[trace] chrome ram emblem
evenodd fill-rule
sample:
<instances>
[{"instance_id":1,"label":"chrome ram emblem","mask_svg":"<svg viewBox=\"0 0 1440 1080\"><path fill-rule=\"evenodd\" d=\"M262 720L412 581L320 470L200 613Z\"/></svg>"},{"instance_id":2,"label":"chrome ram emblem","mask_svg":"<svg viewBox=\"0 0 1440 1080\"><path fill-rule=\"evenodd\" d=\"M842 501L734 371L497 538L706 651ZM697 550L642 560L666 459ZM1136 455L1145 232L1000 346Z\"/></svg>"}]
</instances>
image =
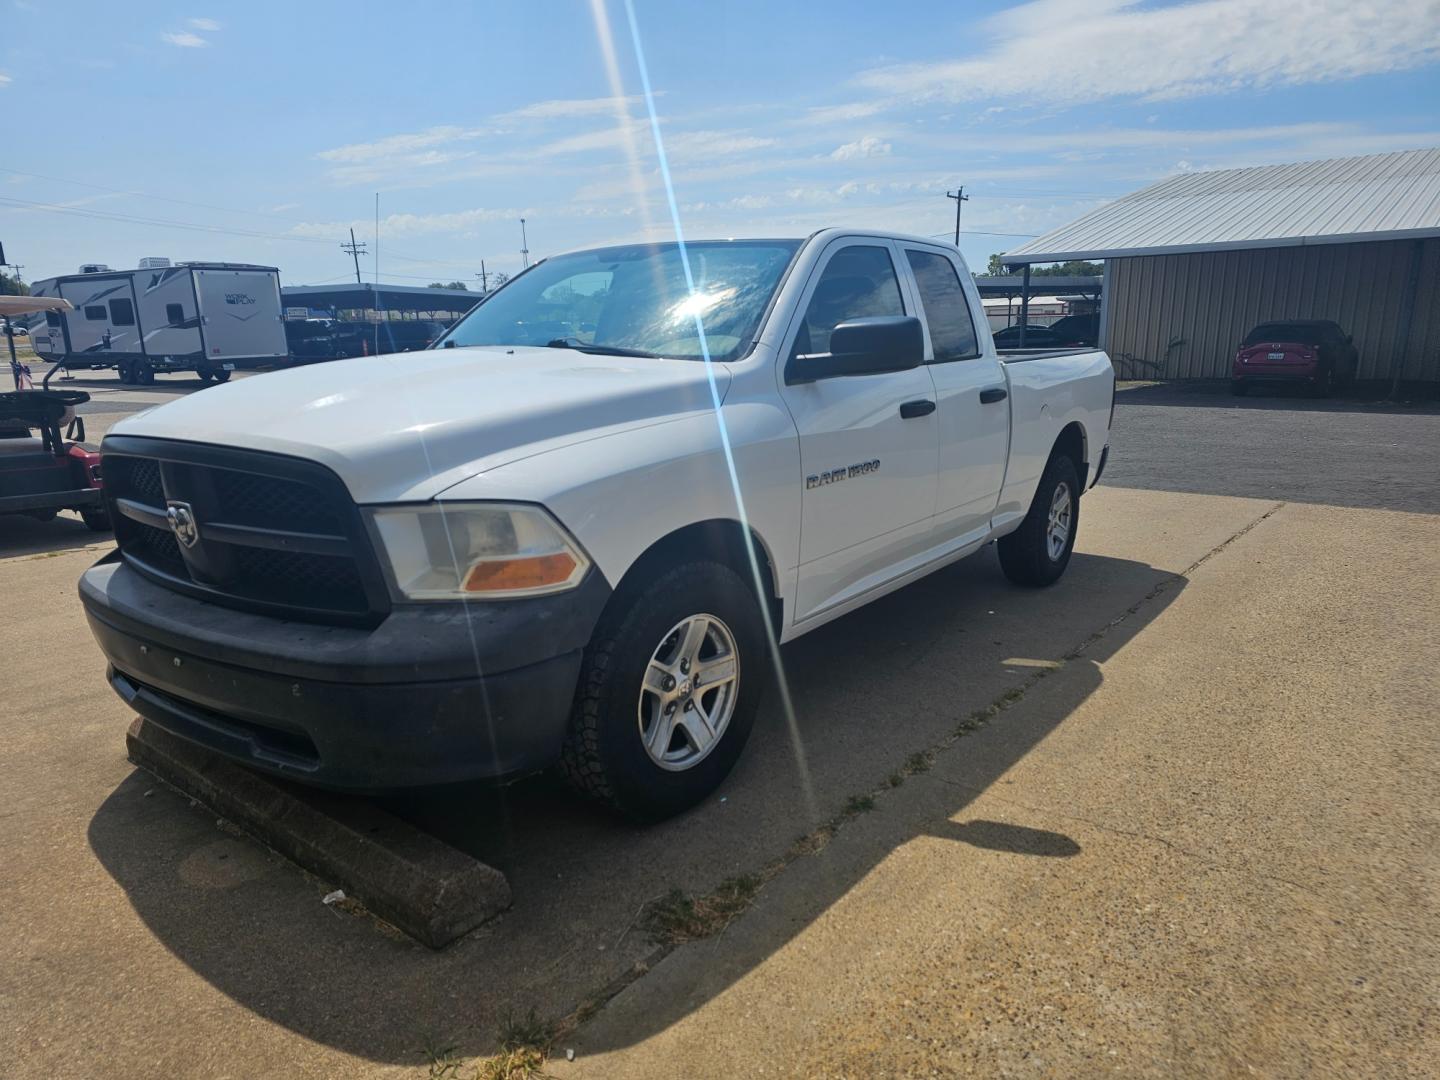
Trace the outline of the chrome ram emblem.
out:
<instances>
[{"instance_id":1,"label":"chrome ram emblem","mask_svg":"<svg viewBox=\"0 0 1440 1080\"><path fill-rule=\"evenodd\" d=\"M180 501L167 501L167 521L177 541L185 548L192 548L198 539L198 527L191 506L187 503Z\"/></svg>"}]
</instances>

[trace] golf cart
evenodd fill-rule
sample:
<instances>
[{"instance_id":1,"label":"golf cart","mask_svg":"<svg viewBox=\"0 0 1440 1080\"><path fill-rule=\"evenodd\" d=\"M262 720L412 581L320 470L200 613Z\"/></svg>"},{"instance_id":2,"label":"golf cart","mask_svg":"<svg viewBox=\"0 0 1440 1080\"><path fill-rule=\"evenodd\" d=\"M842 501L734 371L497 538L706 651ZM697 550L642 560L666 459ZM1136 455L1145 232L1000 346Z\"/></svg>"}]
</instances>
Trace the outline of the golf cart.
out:
<instances>
[{"instance_id":1,"label":"golf cart","mask_svg":"<svg viewBox=\"0 0 1440 1080\"><path fill-rule=\"evenodd\" d=\"M74 408L90 399L84 391L33 389L27 368L18 361L11 338L10 358L15 390L0 393L0 515L19 514L50 521L62 508L77 511L88 528L97 531L110 530L108 513L101 497L100 454L84 444L84 419L75 415ZM68 302L55 298L0 296L0 316L49 309Z\"/></svg>"}]
</instances>

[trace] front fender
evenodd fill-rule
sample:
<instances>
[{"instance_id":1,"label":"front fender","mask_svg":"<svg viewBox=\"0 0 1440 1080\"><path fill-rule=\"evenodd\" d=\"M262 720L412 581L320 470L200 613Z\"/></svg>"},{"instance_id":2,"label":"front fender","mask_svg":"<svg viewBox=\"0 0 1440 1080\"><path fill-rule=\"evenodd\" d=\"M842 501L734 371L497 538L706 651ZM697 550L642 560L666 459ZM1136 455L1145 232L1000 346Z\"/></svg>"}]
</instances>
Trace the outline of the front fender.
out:
<instances>
[{"instance_id":1,"label":"front fender","mask_svg":"<svg viewBox=\"0 0 1440 1080\"><path fill-rule=\"evenodd\" d=\"M734 467L733 481L718 418L713 411L690 413L662 423L610 434L526 457L465 480L442 493L442 500L495 500L540 503L549 509L582 544L612 588L618 585L638 557L659 540L687 526L711 520L747 521L772 555L781 597L790 597L799 547L801 465L794 422L776 404L762 401L728 402L723 408Z\"/></svg>"}]
</instances>

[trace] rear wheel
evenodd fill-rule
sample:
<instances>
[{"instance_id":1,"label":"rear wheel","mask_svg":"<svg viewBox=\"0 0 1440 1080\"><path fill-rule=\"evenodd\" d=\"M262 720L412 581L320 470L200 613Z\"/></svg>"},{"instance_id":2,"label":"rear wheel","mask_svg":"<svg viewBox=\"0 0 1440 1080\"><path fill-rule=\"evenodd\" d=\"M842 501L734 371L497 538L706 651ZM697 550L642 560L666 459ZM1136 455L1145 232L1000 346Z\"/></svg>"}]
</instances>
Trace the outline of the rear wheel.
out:
<instances>
[{"instance_id":1,"label":"rear wheel","mask_svg":"<svg viewBox=\"0 0 1440 1080\"><path fill-rule=\"evenodd\" d=\"M232 373L230 370L222 369L217 369L211 373L216 382L221 383L228 382Z\"/></svg>"},{"instance_id":2,"label":"rear wheel","mask_svg":"<svg viewBox=\"0 0 1440 1080\"><path fill-rule=\"evenodd\" d=\"M79 511L83 522L91 531L102 532L111 531L112 526L107 508L103 505L94 505L84 507Z\"/></svg>"},{"instance_id":3,"label":"rear wheel","mask_svg":"<svg viewBox=\"0 0 1440 1080\"><path fill-rule=\"evenodd\" d=\"M585 654L570 729L562 752L561 770L572 786L637 820L660 820L697 804L717 787L736 763L753 725L767 670L763 623L757 602L742 578L727 566L706 560L668 568L639 589L616 594Z\"/></svg>"},{"instance_id":4,"label":"rear wheel","mask_svg":"<svg viewBox=\"0 0 1440 1080\"><path fill-rule=\"evenodd\" d=\"M122 384L131 384L136 381L132 362L127 360L121 360L117 366L118 376Z\"/></svg>"},{"instance_id":5,"label":"rear wheel","mask_svg":"<svg viewBox=\"0 0 1440 1080\"><path fill-rule=\"evenodd\" d=\"M133 382L142 385L152 385L155 381L155 372L153 366L146 360L138 360L132 365Z\"/></svg>"},{"instance_id":6,"label":"rear wheel","mask_svg":"<svg viewBox=\"0 0 1440 1080\"><path fill-rule=\"evenodd\" d=\"M1078 527L1080 486L1076 465L1067 455L1057 454L1048 463L1024 521L1017 530L1001 538L997 544L1002 569L1008 578L1015 583L1034 587L1049 586L1062 575L1071 557Z\"/></svg>"},{"instance_id":7,"label":"rear wheel","mask_svg":"<svg viewBox=\"0 0 1440 1080\"><path fill-rule=\"evenodd\" d=\"M207 370L198 370L197 374L199 378L203 383L208 385L214 378L214 372Z\"/></svg>"}]
</instances>

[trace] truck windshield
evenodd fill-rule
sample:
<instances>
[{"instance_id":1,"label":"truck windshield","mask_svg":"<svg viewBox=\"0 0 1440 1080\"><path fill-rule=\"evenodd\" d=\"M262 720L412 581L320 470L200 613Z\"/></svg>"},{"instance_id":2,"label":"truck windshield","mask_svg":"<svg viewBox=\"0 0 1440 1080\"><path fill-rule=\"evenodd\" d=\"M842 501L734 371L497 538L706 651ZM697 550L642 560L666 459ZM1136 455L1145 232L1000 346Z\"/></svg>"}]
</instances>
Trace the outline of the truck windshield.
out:
<instances>
[{"instance_id":1,"label":"truck windshield","mask_svg":"<svg viewBox=\"0 0 1440 1080\"><path fill-rule=\"evenodd\" d=\"M765 310L801 241L783 240L692 242L686 245L694 281L694 294L688 288L678 243L631 245L580 252L551 258L519 276L455 325L438 347L482 345L555 346L590 352L703 360L695 316L700 318L711 359L721 362L738 358L749 350Z\"/></svg>"}]
</instances>

